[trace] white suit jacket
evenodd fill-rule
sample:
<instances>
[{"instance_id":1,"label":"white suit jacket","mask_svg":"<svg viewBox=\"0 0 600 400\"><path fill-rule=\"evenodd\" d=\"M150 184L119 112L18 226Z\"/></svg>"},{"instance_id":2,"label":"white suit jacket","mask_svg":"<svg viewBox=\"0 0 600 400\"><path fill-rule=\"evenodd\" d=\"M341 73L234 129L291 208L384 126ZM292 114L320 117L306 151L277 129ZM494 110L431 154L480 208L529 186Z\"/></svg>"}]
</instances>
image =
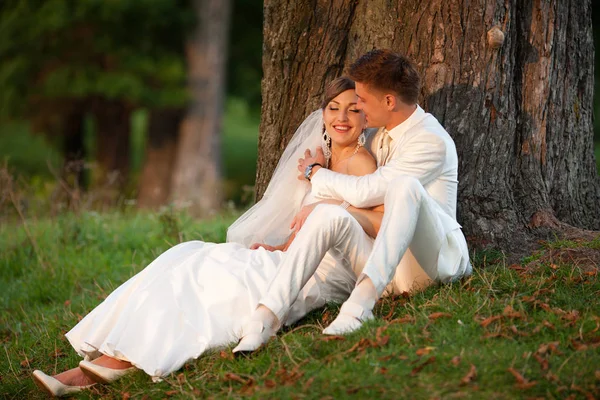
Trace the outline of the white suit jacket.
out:
<instances>
[{"instance_id":1,"label":"white suit jacket","mask_svg":"<svg viewBox=\"0 0 600 400\"><path fill-rule=\"evenodd\" d=\"M468 249L456 218L458 159L454 142L446 131L433 116L419 106L407 120L389 131L389 135L392 139L388 155L385 160L377 160L380 166L374 173L358 177L341 174L322 168L315 173L311 180L313 194L324 199L343 199L359 209L383 204L389 183L401 176L410 176L418 179L428 193L439 206L438 213L449 241L440 250L438 263L453 264L452 266L439 265L439 276L430 278L445 282L471 272L468 260ZM370 140L371 153L376 155L379 138L384 132L381 128ZM412 288L403 287L401 292Z\"/></svg>"}]
</instances>

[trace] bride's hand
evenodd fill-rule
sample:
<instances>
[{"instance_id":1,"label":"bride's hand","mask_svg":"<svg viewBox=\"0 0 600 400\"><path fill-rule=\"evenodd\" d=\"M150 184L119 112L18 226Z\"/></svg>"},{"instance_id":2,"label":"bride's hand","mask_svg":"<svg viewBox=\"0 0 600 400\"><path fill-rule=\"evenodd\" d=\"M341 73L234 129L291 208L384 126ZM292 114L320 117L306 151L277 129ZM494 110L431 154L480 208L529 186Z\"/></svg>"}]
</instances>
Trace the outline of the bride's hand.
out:
<instances>
[{"instance_id":1,"label":"bride's hand","mask_svg":"<svg viewBox=\"0 0 600 400\"><path fill-rule=\"evenodd\" d=\"M278 250L273 246L271 246L267 244L261 243L255 243L250 246L251 251L252 250L255 250L261 247L265 248L268 251L273 251L271 252Z\"/></svg>"},{"instance_id":2,"label":"bride's hand","mask_svg":"<svg viewBox=\"0 0 600 400\"><path fill-rule=\"evenodd\" d=\"M317 163L321 165L326 165L326 159L324 155L323 151L321 147L317 147L315 152L315 156L313 157L311 152L308 148L304 154L304 158L300 158L298 161L298 171L301 173L298 177L299 180L305 180L304 173L307 167L312 164ZM313 169L313 173L317 171L319 167L318 166Z\"/></svg>"},{"instance_id":3,"label":"bride's hand","mask_svg":"<svg viewBox=\"0 0 600 400\"><path fill-rule=\"evenodd\" d=\"M290 229L292 229L297 233L301 228L310 214L314 209L318 203L314 203L303 207L298 214L294 217L290 226Z\"/></svg>"}]
</instances>

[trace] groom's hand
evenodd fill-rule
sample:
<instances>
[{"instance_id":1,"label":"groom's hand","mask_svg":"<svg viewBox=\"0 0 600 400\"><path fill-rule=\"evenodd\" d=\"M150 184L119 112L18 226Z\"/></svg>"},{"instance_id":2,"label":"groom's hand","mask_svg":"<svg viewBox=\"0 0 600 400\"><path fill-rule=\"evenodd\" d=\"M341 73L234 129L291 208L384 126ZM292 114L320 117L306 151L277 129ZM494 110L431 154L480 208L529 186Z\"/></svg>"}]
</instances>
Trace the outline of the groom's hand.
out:
<instances>
[{"instance_id":1,"label":"groom's hand","mask_svg":"<svg viewBox=\"0 0 600 400\"><path fill-rule=\"evenodd\" d=\"M322 148L320 146L316 149L314 157L309 149L307 149L304 154L304 158L300 158L298 161L298 171L301 173L298 177L299 180L305 180L304 172L309 165L316 163L323 165L325 165L326 161ZM314 166L311 175L314 175L319 168L319 166Z\"/></svg>"}]
</instances>

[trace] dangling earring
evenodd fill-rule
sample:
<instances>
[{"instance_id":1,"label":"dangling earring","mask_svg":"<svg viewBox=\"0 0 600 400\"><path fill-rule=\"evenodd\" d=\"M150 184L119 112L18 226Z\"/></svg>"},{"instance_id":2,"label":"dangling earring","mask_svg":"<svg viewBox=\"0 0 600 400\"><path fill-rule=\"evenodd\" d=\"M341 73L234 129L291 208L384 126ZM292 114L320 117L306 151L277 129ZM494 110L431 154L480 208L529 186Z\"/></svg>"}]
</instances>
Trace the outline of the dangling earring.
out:
<instances>
[{"instance_id":1,"label":"dangling earring","mask_svg":"<svg viewBox=\"0 0 600 400\"><path fill-rule=\"evenodd\" d=\"M326 130L324 128L323 135L323 139L322 148L328 165L330 159L332 155L331 150L331 139Z\"/></svg>"},{"instance_id":2,"label":"dangling earring","mask_svg":"<svg viewBox=\"0 0 600 400\"><path fill-rule=\"evenodd\" d=\"M365 145L366 141L366 135L365 131L367 130L363 130L361 134L359 135L358 140L358 146L361 147Z\"/></svg>"}]
</instances>

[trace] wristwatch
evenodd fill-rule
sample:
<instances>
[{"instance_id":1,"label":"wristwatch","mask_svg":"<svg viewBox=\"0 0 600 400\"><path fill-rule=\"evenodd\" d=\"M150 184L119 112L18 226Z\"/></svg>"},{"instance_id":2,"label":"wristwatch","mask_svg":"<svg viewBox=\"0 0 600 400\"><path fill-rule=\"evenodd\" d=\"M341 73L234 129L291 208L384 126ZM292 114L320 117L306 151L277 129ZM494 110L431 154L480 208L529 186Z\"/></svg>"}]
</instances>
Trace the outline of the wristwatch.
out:
<instances>
[{"instance_id":1,"label":"wristwatch","mask_svg":"<svg viewBox=\"0 0 600 400\"><path fill-rule=\"evenodd\" d=\"M306 167L304 174L305 180L306 178L309 182L311 180L310 178L312 171L313 167L317 166L322 167L324 167L319 163L313 163Z\"/></svg>"}]
</instances>

